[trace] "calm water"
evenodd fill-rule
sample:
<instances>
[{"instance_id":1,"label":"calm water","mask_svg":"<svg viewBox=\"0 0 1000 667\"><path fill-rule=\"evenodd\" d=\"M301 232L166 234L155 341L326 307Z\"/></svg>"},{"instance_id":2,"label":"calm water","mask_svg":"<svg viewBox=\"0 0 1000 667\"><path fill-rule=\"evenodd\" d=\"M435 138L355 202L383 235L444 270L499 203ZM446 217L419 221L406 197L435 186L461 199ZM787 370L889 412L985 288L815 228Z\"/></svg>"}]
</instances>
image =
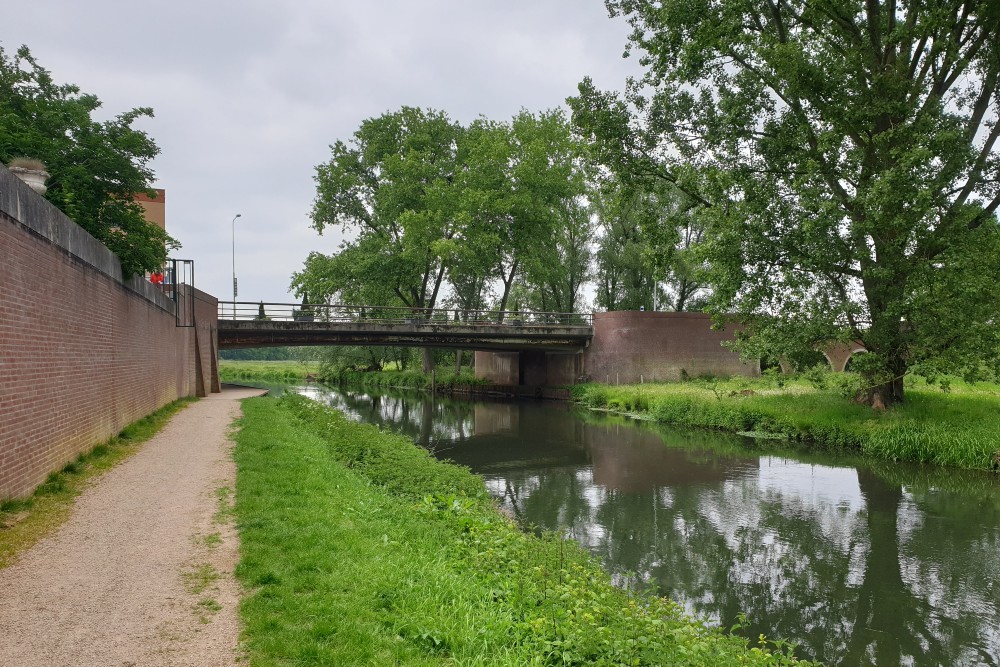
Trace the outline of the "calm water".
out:
<instances>
[{"instance_id":1,"label":"calm water","mask_svg":"<svg viewBox=\"0 0 1000 667\"><path fill-rule=\"evenodd\" d=\"M1000 665L1000 483L995 476L888 464L863 465L803 455L760 455L742 438L698 431L676 431L581 411L560 403L487 403L346 392L312 387L300 390L362 420L400 431L441 456L465 464L486 478L489 489L525 524L566 532L600 558L619 582L642 581L710 622L730 628L745 611L747 636L783 637L800 645L797 654L835 665Z\"/></svg>"}]
</instances>

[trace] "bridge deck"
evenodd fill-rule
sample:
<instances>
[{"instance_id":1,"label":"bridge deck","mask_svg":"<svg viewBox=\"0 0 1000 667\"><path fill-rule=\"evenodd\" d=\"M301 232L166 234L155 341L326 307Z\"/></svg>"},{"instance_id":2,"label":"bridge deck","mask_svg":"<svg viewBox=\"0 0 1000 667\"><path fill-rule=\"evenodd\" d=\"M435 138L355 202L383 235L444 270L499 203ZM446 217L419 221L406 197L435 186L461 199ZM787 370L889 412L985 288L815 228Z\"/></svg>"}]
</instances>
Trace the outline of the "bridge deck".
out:
<instances>
[{"instance_id":1,"label":"bridge deck","mask_svg":"<svg viewBox=\"0 0 1000 667\"><path fill-rule=\"evenodd\" d=\"M567 352L582 351L589 343L594 333L588 315L549 313L462 311L414 311L410 309L377 308L350 306L301 306L294 304L270 304L221 302L218 334L220 349L278 346L358 345L379 345L452 348L471 350L545 350Z\"/></svg>"}]
</instances>

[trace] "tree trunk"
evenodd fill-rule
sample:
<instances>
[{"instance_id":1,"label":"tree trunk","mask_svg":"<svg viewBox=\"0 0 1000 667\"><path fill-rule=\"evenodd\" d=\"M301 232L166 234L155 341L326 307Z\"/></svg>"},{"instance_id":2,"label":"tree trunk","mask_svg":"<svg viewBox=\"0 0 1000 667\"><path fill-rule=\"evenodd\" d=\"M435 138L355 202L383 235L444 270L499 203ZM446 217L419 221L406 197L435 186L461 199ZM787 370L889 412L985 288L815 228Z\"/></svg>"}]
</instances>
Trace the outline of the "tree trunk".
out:
<instances>
[{"instance_id":1,"label":"tree trunk","mask_svg":"<svg viewBox=\"0 0 1000 667\"><path fill-rule=\"evenodd\" d=\"M461 370L461 366L463 353L462 350L456 350L455 373L456 377L460 374Z\"/></svg>"},{"instance_id":2,"label":"tree trunk","mask_svg":"<svg viewBox=\"0 0 1000 667\"><path fill-rule=\"evenodd\" d=\"M434 360L432 348L426 348L422 348L422 371L429 374L434 368Z\"/></svg>"},{"instance_id":3,"label":"tree trunk","mask_svg":"<svg viewBox=\"0 0 1000 667\"><path fill-rule=\"evenodd\" d=\"M863 402L875 409L884 409L902 403L904 399L904 385L903 378L907 370L907 364L901 355L890 353L882 368L876 370L869 374L863 374L863 378L867 386L861 398ZM891 379L884 380L887 377Z\"/></svg>"},{"instance_id":4,"label":"tree trunk","mask_svg":"<svg viewBox=\"0 0 1000 667\"><path fill-rule=\"evenodd\" d=\"M503 292L499 307L498 323L503 323L503 314L507 307L507 303L518 266L518 261L515 260L512 264L509 276L502 276L501 280L504 286Z\"/></svg>"},{"instance_id":5,"label":"tree trunk","mask_svg":"<svg viewBox=\"0 0 1000 667\"><path fill-rule=\"evenodd\" d=\"M884 409L903 402L904 398L903 382L902 378L895 378L888 382L874 386L868 390L866 403L876 409Z\"/></svg>"}]
</instances>

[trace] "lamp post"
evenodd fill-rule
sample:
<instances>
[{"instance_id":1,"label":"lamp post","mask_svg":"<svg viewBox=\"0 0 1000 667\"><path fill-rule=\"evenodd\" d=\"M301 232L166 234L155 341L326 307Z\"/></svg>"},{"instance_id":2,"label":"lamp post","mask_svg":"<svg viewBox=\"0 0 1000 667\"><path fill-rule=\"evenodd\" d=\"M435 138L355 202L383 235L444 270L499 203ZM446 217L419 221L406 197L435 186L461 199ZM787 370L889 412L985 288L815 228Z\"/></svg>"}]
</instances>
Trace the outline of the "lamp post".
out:
<instances>
[{"instance_id":1,"label":"lamp post","mask_svg":"<svg viewBox=\"0 0 1000 667\"><path fill-rule=\"evenodd\" d=\"M237 213L232 220L232 259L233 281L233 319L236 320L236 309L237 287L237 282L235 268L235 223L237 219L241 217L241 214Z\"/></svg>"}]
</instances>

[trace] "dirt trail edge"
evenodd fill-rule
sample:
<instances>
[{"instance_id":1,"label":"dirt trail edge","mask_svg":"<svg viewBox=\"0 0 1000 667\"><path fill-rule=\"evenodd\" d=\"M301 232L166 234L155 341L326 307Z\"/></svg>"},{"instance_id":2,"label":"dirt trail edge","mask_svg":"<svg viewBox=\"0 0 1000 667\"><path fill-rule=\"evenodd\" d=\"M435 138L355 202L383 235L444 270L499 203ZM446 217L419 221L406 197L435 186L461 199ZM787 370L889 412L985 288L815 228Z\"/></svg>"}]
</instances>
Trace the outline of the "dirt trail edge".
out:
<instances>
[{"instance_id":1,"label":"dirt trail edge","mask_svg":"<svg viewBox=\"0 0 1000 667\"><path fill-rule=\"evenodd\" d=\"M230 425L240 415L239 399L261 394L261 390L227 388L182 410L136 454L104 475L77 499L71 518L58 531L22 555L18 563L0 572L0 667L69 666L134 667L187 666L235 666L238 656L238 588L232 573L238 558L238 540L230 514L236 471L231 455Z\"/></svg>"}]
</instances>

